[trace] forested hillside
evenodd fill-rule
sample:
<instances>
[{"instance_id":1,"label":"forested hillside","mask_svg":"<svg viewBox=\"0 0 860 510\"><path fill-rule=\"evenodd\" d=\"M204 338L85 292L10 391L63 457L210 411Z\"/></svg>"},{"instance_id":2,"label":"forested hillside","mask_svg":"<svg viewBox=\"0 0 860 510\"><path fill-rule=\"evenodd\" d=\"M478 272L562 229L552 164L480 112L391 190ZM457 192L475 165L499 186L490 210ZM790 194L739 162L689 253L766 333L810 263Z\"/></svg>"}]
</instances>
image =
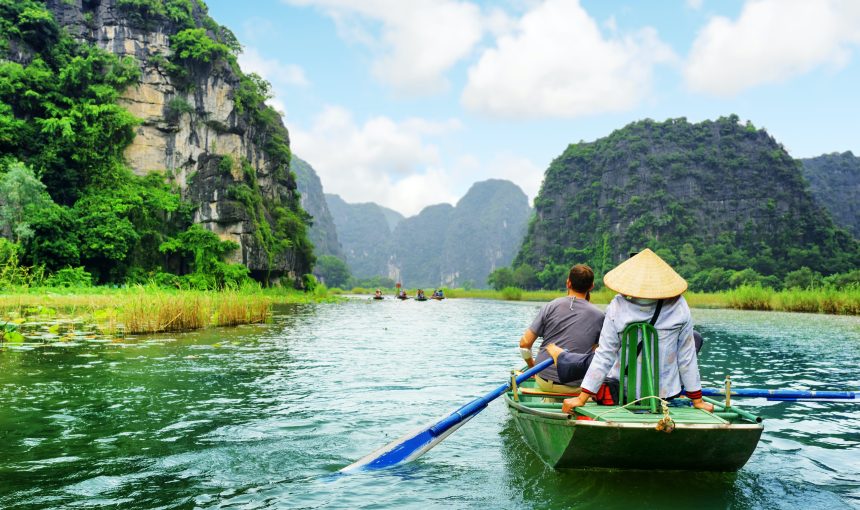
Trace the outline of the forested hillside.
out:
<instances>
[{"instance_id":1,"label":"forested hillside","mask_svg":"<svg viewBox=\"0 0 860 510\"><path fill-rule=\"evenodd\" d=\"M801 268L826 275L856 269L860 260L857 241L846 231L835 227L829 215L813 200L799 166L771 136L749 123L741 124L735 116L694 124L682 118L658 122L647 120L635 122L597 141L572 144L549 166L535 204L536 214L514 265L524 273L527 286L562 287L566 270L572 263L587 262L601 275L626 258L629 252L651 247L690 280L693 289L712 290L745 283L779 284L786 275Z\"/></svg>"},{"instance_id":2,"label":"forested hillside","mask_svg":"<svg viewBox=\"0 0 860 510\"><path fill-rule=\"evenodd\" d=\"M521 245L532 210L525 194L519 187L509 181L493 179L474 184L463 198L456 204L443 246L444 258L442 265L442 283L448 286L473 286L483 288L487 286L487 277L493 270L510 264Z\"/></svg>"},{"instance_id":3,"label":"forested hillside","mask_svg":"<svg viewBox=\"0 0 860 510\"><path fill-rule=\"evenodd\" d=\"M404 218L397 212L372 203L350 204L341 199L338 195L326 194L325 198L337 229L339 239L346 257L346 261L353 276L359 278L367 278L377 276L395 277L396 271L389 266L392 243L391 223Z\"/></svg>"},{"instance_id":4,"label":"forested hillside","mask_svg":"<svg viewBox=\"0 0 860 510\"><path fill-rule=\"evenodd\" d=\"M100 282L156 281L208 288L239 282L249 274L264 282L284 278L300 284L302 275L310 271L314 258L306 233L307 214L300 207L294 178L289 169L289 138L278 113L264 105L269 86L257 76L242 73L235 57L241 46L231 32L208 16L202 0L87 0L82 2L21 0L0 0L0 149L0 196L4 257L51 271L81 266Z\"/></svg>"},{"instance_id":5,"label":"forested hillside","mask_svg":"<svg viewBox=\"0 0 860 510\"><path fill-rule=\"evenodd\" d=\"M850 230L856 238L860 239L860 157L854 156L852 152L848 152L827 154L813 158L802 159L803 172L810 184L810 189L815 197L831 214L836 224Z\"/></svg>"},{"instance_id":6,"label":"forested hillside","mask_svg":"<svg viewBox=\"0 0 860 510\"><path fill-rule=\"evenodd\" d=\"M474 184L456 205L439 204L426 207L416 216L405 218L392 210L373 204L348 204L335 195L326 195L353 276L360 279L383 277L400 281L409 288L450 286L485 287L487 275L495 269L510 264L522 240L531 210L526 195L514 184L508 181L492 179ZM387 229L388 225L393 225L393 233Z\"/></svg>"}]
</instances>

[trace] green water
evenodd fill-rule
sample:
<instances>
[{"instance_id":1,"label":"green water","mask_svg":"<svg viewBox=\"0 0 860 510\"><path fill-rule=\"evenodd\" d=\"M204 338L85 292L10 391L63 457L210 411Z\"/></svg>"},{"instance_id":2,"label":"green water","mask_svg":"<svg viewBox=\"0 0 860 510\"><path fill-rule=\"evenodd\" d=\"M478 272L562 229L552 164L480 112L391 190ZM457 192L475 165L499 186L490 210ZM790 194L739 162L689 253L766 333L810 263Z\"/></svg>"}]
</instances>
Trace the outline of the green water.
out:
<instances>
[{"instance_id":1,"label":"green water","mask_svg":"<svg viewBox=\"0 0 860 510\"><path fill-rule=\"evenodd\" d=\"M567 471L550 470L527 448L499 400L416 463L381 472L336 477L335 471L376 448L499 385L518 362L517 339L537 311L538 304L469 300L382 302L358 301L278 309L273 324L127 339L122 343L72 343L27 349L30 345L0 347L0 508L811 508L860 507L860 404L748 402L766 420L763 438L747 466L736 474ZM696 309L694 317L707 342L699 358L706 387L719 385L728 370L738 386L860 390L860 318Z\"/></svg>"}]
</instances>

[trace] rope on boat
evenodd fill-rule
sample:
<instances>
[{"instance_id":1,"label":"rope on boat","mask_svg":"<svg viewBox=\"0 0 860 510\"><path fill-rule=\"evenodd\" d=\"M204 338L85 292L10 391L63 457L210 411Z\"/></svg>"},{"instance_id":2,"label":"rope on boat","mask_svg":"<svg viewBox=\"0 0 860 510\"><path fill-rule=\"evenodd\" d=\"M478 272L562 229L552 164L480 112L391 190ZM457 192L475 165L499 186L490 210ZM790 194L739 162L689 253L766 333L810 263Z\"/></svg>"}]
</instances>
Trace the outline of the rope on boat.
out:
<instances>
[{"instance_id":1,"label":"rope on boat","mask_svg":"<svg viewBox=\"0 0 860 510\"><path fill-rule=\"evenodd\" d=\"M657 423L655 427L657 431L661 431L667 433L671 433L675 428L675 421L671 418L667 401L657 396L646 396L630 402L618 408L608 410L598 414L595 414L593 420L599 420L604 415L627 407L648 399L656 399L660 401L662 410L663 416ZM603 421L612 423L612 420L607 419Z\"/></svg>"}]
</instances>

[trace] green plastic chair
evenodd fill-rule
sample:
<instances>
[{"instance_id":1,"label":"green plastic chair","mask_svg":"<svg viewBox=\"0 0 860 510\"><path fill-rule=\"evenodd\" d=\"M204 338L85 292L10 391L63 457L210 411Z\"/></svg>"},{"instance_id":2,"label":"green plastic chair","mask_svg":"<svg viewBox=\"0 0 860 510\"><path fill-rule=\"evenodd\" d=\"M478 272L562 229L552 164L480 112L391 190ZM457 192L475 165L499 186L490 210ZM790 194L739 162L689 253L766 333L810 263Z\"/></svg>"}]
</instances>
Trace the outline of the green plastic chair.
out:
<instances>
[{"instance_id":1,"label":"green plastic chair","mask_svg":"<svg viewBox=\"0 0 860 510\"><path fill-rule=\"evenodd\" d=\"M638 322L627 325L622 333L620 357L620 365L621 371L619 385L619 399L620 405L624 405L637 399L637 376L641 370L641 380L639 398L650 396L659 396L660 381L659 340L656 329L649 322ZM658 400L649 398L645 403L628 407L635 409L648 409L652 412L658 412ZM641 364L637 362L640 345L642 358Z\"/></svg>"}]
</instances>

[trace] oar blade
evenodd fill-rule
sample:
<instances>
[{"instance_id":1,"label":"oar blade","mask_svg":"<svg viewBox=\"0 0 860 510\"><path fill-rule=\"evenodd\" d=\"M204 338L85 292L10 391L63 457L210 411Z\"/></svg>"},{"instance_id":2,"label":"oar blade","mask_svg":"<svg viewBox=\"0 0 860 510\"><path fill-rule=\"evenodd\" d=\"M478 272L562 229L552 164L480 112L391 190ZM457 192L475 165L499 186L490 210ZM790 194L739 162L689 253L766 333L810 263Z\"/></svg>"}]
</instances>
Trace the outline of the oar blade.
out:
<instances>
[{"instance_id":1,"label":"oar blade","mask_svg":"<svg viewBox=\"0 0 860 510\"><path fill-rule=\"evenodd\" d=\"M430 431L439 421L435 422L431 425L417 429L395 440L340 470L343 473L350 473L358 471L382 469L413 461L428 451L468 421L471 415L439 435L435 435Z\"/></svg>"}]
</instances>

